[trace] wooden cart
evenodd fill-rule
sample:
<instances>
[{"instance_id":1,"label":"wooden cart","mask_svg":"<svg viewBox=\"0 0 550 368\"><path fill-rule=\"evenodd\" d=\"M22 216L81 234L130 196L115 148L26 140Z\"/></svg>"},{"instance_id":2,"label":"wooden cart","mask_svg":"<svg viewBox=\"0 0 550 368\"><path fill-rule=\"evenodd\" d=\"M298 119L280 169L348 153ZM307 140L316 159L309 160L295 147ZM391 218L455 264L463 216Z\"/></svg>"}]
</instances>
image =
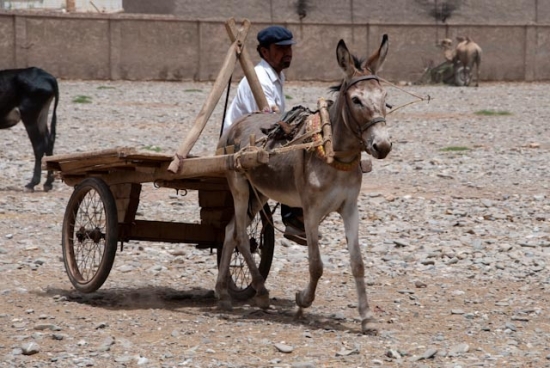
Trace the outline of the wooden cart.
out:
<instances>
[{"instance_id":1,"label":"wooden cart","mask_svg":"<svg viewBox=\"0 0 550 368\"><path fill-rule=\"evenodd\" d=\"M238 60L248 80L258 105L262 111L268 107L266 99L245 49L244 42L251 23L245 19L239 30L231 18L225 23L231 44L217 79L190 132L186 134L182 144L175 155L166 155L139 151L132 148L120 148L94 152L51 156L44 159L45 169L57 171L64 182L74 188L66 208L63 224L62 237L63 260L70 281L77 290L87 293L100 289L110 273L119 244L122 251L124 242L135 240L196 244L199 248L217 249L219 265L226 226L234 214L233 199L224 175L227 170L244 169L267 163L269 159L268 153L262 150L243 153L230 153L208 157L189 157L189 152L197 140L230 79L235 66ZM198 191L200 214L200 223L184 223L140 220L136 218L143 183L154 183L156 187ZM266 205L249 227L250 247L260 271L265 279L268 275L274 251L274 231L270 208ZM248 269L237 251L232 257L230 292L235 299L246 299L254 295Z\"/></svg>"},{"instance_id":2,"label":"wooden cart","mask_svg":"<svg viewBox=\"0 0 550 368\"><path fill-rule=\"evenodd\" d=\"M184 173L172 174L166 169L174 157L150 152L140 152L132 148L119 148L95 152L52 156L46 160L46 168L57 171L65 183L75 188L68 202L63 220L62 241L63 260L70 281L77 290L87 293L100 289L110 273L119 244L122 252L124 242L135 240L193 244L200 248L216 249L219 263L226 225L233 216L233 199L222 171L234 169L237 162L234 155L186 159ZM200 223L186 223L140 220L136 219L142 186L145 182L153 182L156 187L198 191L200 214ZM249 227L250 246L262 275L267 278L271 264L274 247L274 232L270 210L267 204ZM248 269L239 253L235 252L232 259L230 290L233 297L242 300L253 296L255 292L249 285L251 281ZM257 154L251 154L238 164L248 166L263 163L257 160Z\"/></svg>"}]
</instances>

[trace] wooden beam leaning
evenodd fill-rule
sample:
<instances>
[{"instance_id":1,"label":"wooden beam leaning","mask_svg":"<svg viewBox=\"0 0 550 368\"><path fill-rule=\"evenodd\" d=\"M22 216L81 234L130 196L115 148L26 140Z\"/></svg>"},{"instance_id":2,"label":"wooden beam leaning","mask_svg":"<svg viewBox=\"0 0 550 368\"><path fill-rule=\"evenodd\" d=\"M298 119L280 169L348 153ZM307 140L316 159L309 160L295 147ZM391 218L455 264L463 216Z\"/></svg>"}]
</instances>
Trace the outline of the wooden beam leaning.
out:
<instances>
[{"instance_id":1,"label":"wooden beam leaning","mask_svg":"<svg viewBox=\"0 0 550 368\"><path fill-rule=\"evenodd\" d=\"M238 58L244 73L246 77L256 102L260 111L270 111L270 107L265 96L265 94L256 74L254 67L246 48L243 47ZM236 42L241 31L237 30L234 18L230 18L225 25L231 42ZM250 22L245 18L243 24L250 26Z\"/></svg>"},{"instance_id":2,"label":"wooden beam leaning","mask_svg":"<svg viewBox=\"0 0 550 368\"><path fill-rule=\"evenodd\" d=\"M177 175L182 170L183 162L191 150L198 139L228 83L229 80L234 70L238 55L241 51L250 26L250 22L248 22L239 33L237 37L230 47L212 89L195 122L191 130L186 136L169 166L168 171Z\"/></svg>"}]
</instances>

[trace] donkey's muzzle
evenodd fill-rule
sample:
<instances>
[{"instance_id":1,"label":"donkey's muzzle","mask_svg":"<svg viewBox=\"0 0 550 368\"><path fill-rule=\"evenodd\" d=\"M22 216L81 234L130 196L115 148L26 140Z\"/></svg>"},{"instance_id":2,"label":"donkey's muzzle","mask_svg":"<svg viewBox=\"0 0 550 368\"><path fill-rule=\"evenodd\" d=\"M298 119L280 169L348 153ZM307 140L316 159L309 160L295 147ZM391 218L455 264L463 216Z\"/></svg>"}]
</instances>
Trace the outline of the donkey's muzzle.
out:
<instances>
[{"instance_id":1,"label":"donkey's muzzle","mask_svg":"<svg viewBox=\"0 0 550 368\"><path fill-rule=\"evenodd\" d=\"M389 140L379 140L381 141L376 141L372 143L371 148L369 154L378 159L383 159L391 152L392 146L392 142Z\"/></svg>"}]
</instances>

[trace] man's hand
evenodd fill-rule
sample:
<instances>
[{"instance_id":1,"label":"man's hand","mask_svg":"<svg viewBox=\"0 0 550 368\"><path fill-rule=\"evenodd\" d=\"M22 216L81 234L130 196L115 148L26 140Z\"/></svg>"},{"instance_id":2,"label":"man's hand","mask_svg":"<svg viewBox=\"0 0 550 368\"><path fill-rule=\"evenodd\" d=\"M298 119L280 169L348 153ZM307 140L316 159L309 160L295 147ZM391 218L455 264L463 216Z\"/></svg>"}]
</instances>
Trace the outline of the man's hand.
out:
<instances>
[{"instance_id":1,"label":"man's hand","mask_svg":"<svg viewBox=\"0 0 550 368\"><path fill-rule=\"evenodd\" d=\"M275 105L271 105L273 106L267 107L261 112L266 113L279 113L279 108Z\"/></svg>"}]
</instances>

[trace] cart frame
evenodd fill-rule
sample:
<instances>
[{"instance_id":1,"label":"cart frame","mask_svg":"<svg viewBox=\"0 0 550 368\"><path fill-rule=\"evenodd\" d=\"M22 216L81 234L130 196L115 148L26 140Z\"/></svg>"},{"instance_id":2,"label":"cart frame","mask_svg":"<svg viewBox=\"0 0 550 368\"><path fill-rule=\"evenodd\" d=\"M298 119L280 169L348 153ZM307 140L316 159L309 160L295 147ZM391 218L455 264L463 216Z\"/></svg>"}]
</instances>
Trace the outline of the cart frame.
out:
<instances>
[{"instance_id":1,"label":"cart frame","mask_svg":"<svg viewBox=\"0 0 550 368\"><path fill-rule=\"evenodd\" d=\"M262 111L269 107L244 45L251 23L245 19L239 29L232 17L225 23L231 44L216 81L191 130L184 138L183 142L175 155L159 154L127 147L91 152L49 156L42 161L45 168L56 172L64 183L75 188L65 211L62 240L63 254L66 271L74 287L81 292L93 292L103 285L111 269L119 241L122 251L123 243L131 240L196 244L198 248L222 249L226 226L234 215L233 199L225 177L227 170L244 170L268 163L270 154L261 148L254 151L221 154L207 157L190 157L189 153L199 137L229 81L238 60L248 80L257 103ZM136 219L143 183L152 183L157 187L179 190L198 190L201 223L166 222ZM270 208L267 204L257 219L262 231L250 234L250 246L259 256L259 268L265 279L271 266L274 244L274 231ZM247 299L255 294L245 275L231 274L230 290L236 299ZM235 255L242 270L246 264ZM86 220L79 224L79 217L82 213ZM83 254L77 253L82 247Z\"/></svg>"}]
</instances>

